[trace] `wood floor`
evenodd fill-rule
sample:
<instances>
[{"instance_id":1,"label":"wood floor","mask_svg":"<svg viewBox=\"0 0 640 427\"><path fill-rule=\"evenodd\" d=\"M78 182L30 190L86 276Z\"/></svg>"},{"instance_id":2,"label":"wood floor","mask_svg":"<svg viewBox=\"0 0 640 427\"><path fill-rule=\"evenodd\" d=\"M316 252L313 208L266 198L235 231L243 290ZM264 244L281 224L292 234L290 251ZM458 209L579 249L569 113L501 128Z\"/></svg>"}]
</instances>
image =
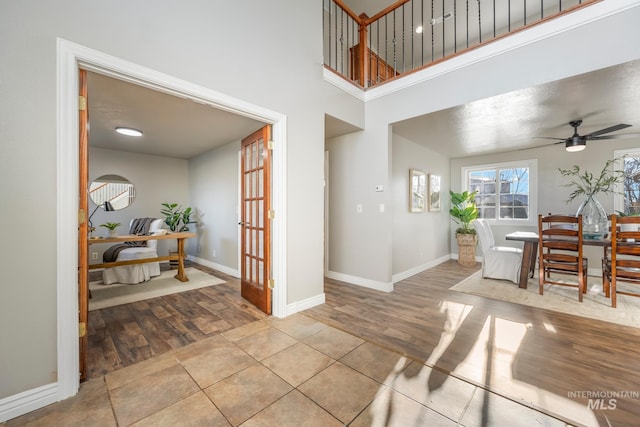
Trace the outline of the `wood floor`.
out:
<instances>
[{"instance_id":1,"label":"wood floor","mask_svg":"<svg viewBox=\"0 0 640 427\"><path fill-rule=\"evenodd\" d=\"M395 284L394 292L387 294L325 279L326 304L304 311L308 316L436 367L441 370L490 389L515 400L523 401L557 415L581 414L571 419L595 417L589 425L638 426L640 412L640 329L470 295L447 290L480 267L461 267L454 261L449 261ZM598 393L598 398L608 395L603 401L589 403L586 393L577 398L575 392ZM634 396L614 399L615 409L608 407L612 391ZM600 410L588 411L588 404L599 406Z\"/></svg>"},{"instance_id":2,"label":"wood floor","mask_svg":"<svg viewBox=\"0 0 640 427\"><path fill-rule=\"evenodd\" d=\"M240 280L220 272L195 264L187 264L227 281L222 284L124 305L89 312L88 380L166 352L223 332L267 317L265 314L240 297Z\"/></svg>"},{"instance_id":3,"label":"wood floor","mask_svg":"<svg viewBox=\"0 0 640 427\"><path fill-rule=\"evenodd\" d=\"M640 329L449 291L450 287L476 271L480 267L461 267L454 261L449 261L395 284L394 292L386 293L325 279L326 303L303 312L310 317L435 367L440 370L555 415L564 416L579 412L575 417L593 416L595 425L634 425L640 417L640 397L616 398L615 409L605 407L610 401L591 403L586 393L640 393ZM89 377L94 377L261 318L266 316L241 298L239 280L215 272L216 276L228 280L225 284L127 305L91 312L89 322Z\"/></svg>"}]
</instances>

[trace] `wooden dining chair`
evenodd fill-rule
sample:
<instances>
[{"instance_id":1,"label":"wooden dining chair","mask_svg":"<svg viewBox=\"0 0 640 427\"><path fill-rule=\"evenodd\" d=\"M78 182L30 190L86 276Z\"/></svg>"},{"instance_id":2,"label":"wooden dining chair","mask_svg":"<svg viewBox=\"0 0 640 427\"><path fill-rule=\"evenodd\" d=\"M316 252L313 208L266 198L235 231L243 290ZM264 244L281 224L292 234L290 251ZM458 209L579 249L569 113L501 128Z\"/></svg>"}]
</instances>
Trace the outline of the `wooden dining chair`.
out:
<instances>
[{"instance_id":1,"label":"wooden dining chair","mask_svg":"<svg viewBox=\"0 0 640 427\"><path fill-rule=\"evenodd\" d=\"M545 284L558 285L578 288L578 298L581 303L586 292L588 264L588 260L583 255L582 216L556 215L538 215L539 247L539 294L543 295ZM577 277L577 283L572 283L557 277L557 275L572 275Z\"/></svg>"},{"instance_id":2,"label":"wooden dining chair","mask_svg":"<svg viewBox=\"0 0 640 427\"><path fill-rule=\"evenodd\" d=\"M605 249L605 255L603 259L603 283L606 295L610 296L612 307L616 308L617 302L617 294L640 297L640 293L618 289L618 281L622 282L636 284L640 284L640 216L625 216L611 215L611 243L609 247Z\"/></svg>"}]
</instances>

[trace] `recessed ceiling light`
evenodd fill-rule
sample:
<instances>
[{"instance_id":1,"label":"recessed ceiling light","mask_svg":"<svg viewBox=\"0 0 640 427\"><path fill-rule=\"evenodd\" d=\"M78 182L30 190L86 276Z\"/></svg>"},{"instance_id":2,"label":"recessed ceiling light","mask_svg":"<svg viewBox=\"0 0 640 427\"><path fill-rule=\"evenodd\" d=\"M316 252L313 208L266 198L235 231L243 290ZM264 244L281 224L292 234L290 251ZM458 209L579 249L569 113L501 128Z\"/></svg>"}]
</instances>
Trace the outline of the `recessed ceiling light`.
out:
<instances>
[{"instance_id":1,"label":"recessed ceiling light","mask_svg":"<svg viewBox=\"0 0 640 427\"><path fill-rule=\"evenodd\" d=\"M138 137L143 135L142 131L136 129L124 127L117 127L116 130L118 133L129 136L134 136Z\"/></svg>"},{"instance_id":2,"label":"recessed ceiling light","mask_svg":"<svg viewBox=\"0 0 640 427\"><path fill-rule=\"evenodd\" d=\"M417 27L415 31L418 35L419 34L423 32L423 26L421 25Z\"/></svg>"}]
</instances>

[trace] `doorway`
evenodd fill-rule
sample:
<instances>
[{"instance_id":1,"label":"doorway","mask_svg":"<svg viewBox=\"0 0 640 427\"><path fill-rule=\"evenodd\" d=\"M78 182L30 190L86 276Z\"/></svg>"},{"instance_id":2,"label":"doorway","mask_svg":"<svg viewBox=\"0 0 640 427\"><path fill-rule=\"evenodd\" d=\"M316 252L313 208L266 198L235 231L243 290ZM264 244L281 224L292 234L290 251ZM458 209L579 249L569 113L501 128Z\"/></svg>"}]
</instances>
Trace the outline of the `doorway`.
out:
<instances>
[{"instance_id":1,"label":"doorway","mask_svg":"<svg viewBox=\"0 0 640 427\"><path fill-rule=\"evenodd\" d=\"M59 129L57 137L58 154L57 165L58 176L57 211L57 286L58 292L57 309L58 377L57 390L58 398L62 399L76 394L79 386L78 305L77 283L78 265L79 158L78 139L78 69L85 69L151 88L209 104L214 107L272 124L273 130L272 139L277 142L278 149L273 152L273 172L274 208L282 212L281 217L273 220L272 239L273 276L276 284L273 290L273 315L283 318L286 314L286 230L284 223L286 208L286 116L276 112L221 94L217 92L70 42L58 39L58 118Z\"/></svg>"}]
</instances>

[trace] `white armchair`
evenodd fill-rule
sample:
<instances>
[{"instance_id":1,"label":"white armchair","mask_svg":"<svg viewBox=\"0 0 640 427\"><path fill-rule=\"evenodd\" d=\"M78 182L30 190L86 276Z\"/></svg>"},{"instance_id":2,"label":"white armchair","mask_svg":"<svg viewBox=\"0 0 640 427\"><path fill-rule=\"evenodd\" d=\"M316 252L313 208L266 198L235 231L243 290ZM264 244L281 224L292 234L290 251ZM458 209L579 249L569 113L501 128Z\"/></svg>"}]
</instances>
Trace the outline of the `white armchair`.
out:
<instances>
[{"instance_id":1,"label":"white armchair","mask_svg":"<svg viewBox=\"0 0 640 427\"><path fill-rule=\"evenodd\" d=\"M495 242L491 228L488 222L484 219L476 219L473 223L480 241L480 245L483 253L482 274L483 278L501 279L519 283L519 279L522 262L522 249L511 247L495 246Z\"/></svg>"},{"instance_id":2,"label":"white armchair","mask_svg":"<svg viewBox=\"0 0 640 427\"><path fill-rule=\"evenodd\" d=\"M160 275L160 266L158 262L145 263L105 268L103 272L103 281L105 285L114 283L133 284L137 284L148 280L152 277ZM157 257L157 244L158 240L148 240L146 246L139 246L123 249L118 253L116 261L120 261L149 258L153 258ZM161 230L163 223L163 219L156 219L149 225L149 233L154 234ZM134 220L130 221L130 231L132 225Z\"/></svg>"}]
</instances>

